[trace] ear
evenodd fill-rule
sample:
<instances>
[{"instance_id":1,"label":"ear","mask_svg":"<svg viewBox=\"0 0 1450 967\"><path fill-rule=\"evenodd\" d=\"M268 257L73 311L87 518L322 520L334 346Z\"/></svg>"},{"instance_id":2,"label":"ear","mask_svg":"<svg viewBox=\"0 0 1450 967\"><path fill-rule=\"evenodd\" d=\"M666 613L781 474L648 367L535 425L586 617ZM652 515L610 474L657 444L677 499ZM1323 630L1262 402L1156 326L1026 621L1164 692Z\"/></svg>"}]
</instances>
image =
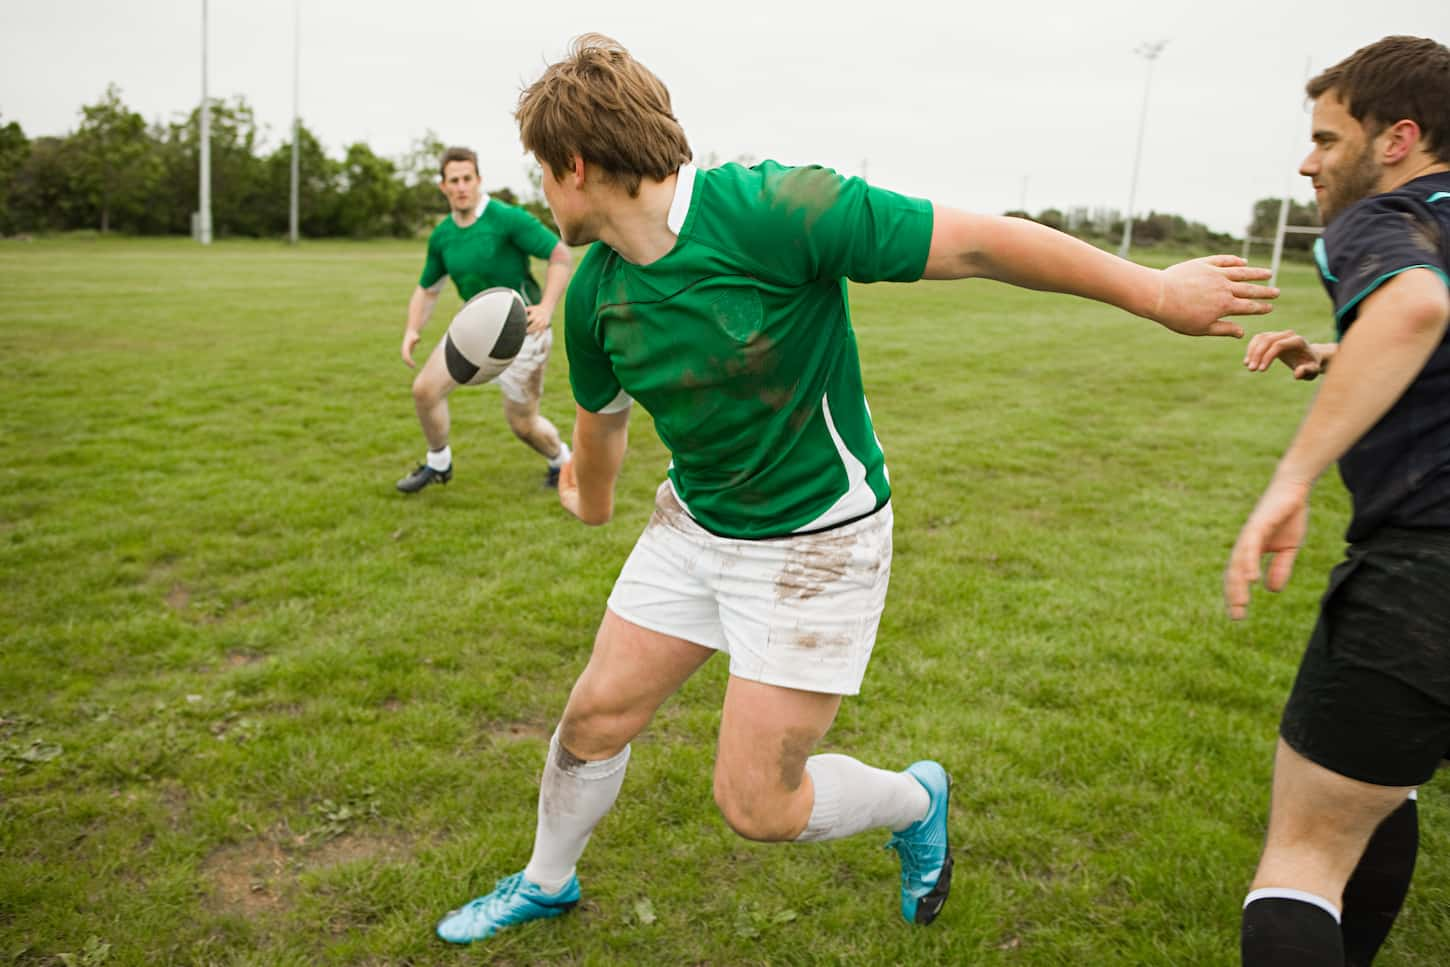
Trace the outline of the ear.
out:
<instances>
[{"instance_id":1,"label":"ear","mask_svg":"<svg viewBox=\"0 0 1450 967\"><path fill-rule=\"evenodd\" d=\"M1384 163L1388 165L1398 164L1414 152L1421 142L1422 131L1418 123L1410 119L1401 119L1383 130L1379 137L1382 143L1381 156Z\"/></svg>"},{"instance_id":2,"label":"ear","mask_svg":"<svg viewBox=\"0 0 1450 967\"><path fill-rule=\"evenodd\" d=\"M581 156L577 155L571 155L571 170L570 174L576 188L582 188L584 184L586 176L585 163Z\"/></svg>"}]
</instances>

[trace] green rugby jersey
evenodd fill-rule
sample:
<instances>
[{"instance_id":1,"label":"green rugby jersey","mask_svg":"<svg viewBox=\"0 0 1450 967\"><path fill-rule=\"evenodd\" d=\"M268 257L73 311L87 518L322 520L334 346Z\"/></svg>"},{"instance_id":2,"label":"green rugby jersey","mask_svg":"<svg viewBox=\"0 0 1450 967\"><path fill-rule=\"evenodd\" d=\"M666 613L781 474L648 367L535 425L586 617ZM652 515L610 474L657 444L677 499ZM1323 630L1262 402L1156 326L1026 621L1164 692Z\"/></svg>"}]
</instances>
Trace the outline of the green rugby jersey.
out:
<instances>
[{"instance_id":1,"label":"green rugby jersey","mask_svg":"<svg viewBox=\"0 0 1450 967\"><path fill-rule=\"evenodd\" d=\"M602 243L593 244L574 274L567 295L565 332L573 393L583 409L599 413L625 392L648 410L673 458L668 477L686 509L702 525L720 536L755 539L821 529L869 514L884 505L890 494L884 459L866 406L845 281L915 281L924 271L933 227L932 206L817 167L792 168L768 161L749 169L735 164L707 170L681 168L669 222L678 239L669 253L647 266L632 265Z\"/></svg>"},{"instance_id":2,"label":"green rugby jersey","mask_svg":"<svg viewBox=\"0 0 1450 967\"><path fill-rule=\"evenodd\" d=\"M529 304L536 304L541 296L540 288L530 271L530 255L547 260L560 240L533 216L523 209L486 197L475 222L461 229L450 214L430 234L425 265L418 285L430 290L446 276L452 278L460 296L465 302L486 288L502 286L521 292Z\"/></svg>"}]
</instances>

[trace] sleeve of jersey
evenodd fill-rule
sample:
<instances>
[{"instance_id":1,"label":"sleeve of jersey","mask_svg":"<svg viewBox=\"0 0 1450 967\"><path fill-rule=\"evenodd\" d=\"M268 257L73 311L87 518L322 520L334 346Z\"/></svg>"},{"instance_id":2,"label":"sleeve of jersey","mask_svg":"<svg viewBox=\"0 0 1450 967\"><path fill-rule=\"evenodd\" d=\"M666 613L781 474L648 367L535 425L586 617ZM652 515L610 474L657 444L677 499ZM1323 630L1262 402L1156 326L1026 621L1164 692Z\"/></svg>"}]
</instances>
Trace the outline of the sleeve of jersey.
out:
<instances>
[{"instance_id":1,"label":"sleeve of jersey","mask_svg":"<svg viewBox=\"0 0 1450 967\"><path fill-rule=\"evenodd\" d=\"M436 240L436 234L430 236L425 263L419 282L420 288L431 289L447 274Z\"/></svg>"},{"instance_id":2,"label":"sleeve of jersey","mask_svg":"<svg viewBox=\"0 0 1450 967\"><path fill-rule=\"evenodd\" d=\"M518 208L513 235L513 240L520 249L538 258L548 260L560 239L555 235L534 216L525 210Z\"/></svg>"},{"instance_id":3,"label":"sleeve of jersey","mask_svg":"<svg viewBox=\"0 0 1450 967\"><path fill-rule=\"evenodd\" d=\"M565 341L571 390L578 405L589 412L598 413L605 411L618 402L622 390L608 356L595 334L595 323L597 292L597 271L592 271L588 255L570 282L565 301Z\"/></svg>"},{"instance_id":4,"label":"sleeve of jersey","mask_svg":"<svg viewBox=\"0 0 1450 967\"><path fill-rule=\"evenodd\" d=\"M799 253L805 257L804 273L813 278L849 278L857 282L918 281L924 272L931 241L933 218L931 202L874 187L858 177L847 178L822 167L787 168L774 178L772 205L778 218L783 215L804 242Z\"/></svg>"},{"instance_id":5,"label":"sleeve of jersey","mask_svg":"<svg viewBox=\"0 0 1450 967\"><path fill-rule=\"evenodd\" d=\"M1394 276L1414 268L1429 268L1449 284L1436 226L1431 215L1412 199L1394 195L1383 195L1366 200L1335 220L1324 235L1325 263L1320 269L1333 285L1336 323L1341 332L1355 319L1360 302Z\"/></svg>"}]
</instances>

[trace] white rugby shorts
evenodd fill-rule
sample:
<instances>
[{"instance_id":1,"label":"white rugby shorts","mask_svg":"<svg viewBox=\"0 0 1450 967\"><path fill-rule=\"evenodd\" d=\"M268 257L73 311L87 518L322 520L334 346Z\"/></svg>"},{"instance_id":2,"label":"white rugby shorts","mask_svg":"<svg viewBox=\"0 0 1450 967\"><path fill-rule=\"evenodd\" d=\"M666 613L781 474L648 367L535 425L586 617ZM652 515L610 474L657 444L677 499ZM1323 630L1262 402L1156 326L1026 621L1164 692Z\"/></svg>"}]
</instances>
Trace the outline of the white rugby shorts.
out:
<instances>
[{"instance_id":1,"label":"white rugby shorts","mask_svg":"<svg viewBox=\"0 0 1450 967\"><path fill-rule=\"evenodd\" d=\"M655 510L617 579L607 605L620 617L642 627L728 653L732 676L772 685L839 695L857 695L872 651L886 597L892 554L892 510L890 504L864 519L819 533L762 540L729 539L711 534L689 516L667 479L657 491Z\"/></svg>"},{"instance_id":2,"label":"white rugby shorts","mask_svg":"<svg viewBox=\"0 0 1450 967\"><path fill-rule=\"evenodd\" d=\"M526 335L518 354L505 370L494 379L504 396L511 401L522 404L538 404L542 399L545 370L552 344L552 328L539 333Z\"/></svg>"}]
</instances>

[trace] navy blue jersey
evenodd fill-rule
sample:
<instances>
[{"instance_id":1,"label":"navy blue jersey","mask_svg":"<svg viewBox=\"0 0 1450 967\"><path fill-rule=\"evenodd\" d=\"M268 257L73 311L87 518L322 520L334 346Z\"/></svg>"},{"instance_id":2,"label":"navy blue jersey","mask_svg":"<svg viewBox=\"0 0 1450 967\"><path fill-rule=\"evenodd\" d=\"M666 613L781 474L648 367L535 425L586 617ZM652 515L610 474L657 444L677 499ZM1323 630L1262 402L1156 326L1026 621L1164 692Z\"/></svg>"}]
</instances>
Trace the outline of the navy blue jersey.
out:
<instances>
[{"instance_id":1,"label":"navy blue jersey","mask_svg":"<svg viewBox=\"0 0 1450 967\"><path fill-rule=\"evenodd\" d=\"M1417 377L1387 413L1340 459L1340 472L1353 500L1353 514L1346 538L1351 542L1362 540L1380 527L1450 528L1450 335L1449 331ZM1322 280L1333 302L1337 331L1340 337L1353 325L1363 300L1396 275L1415 268L1429 269L1450 285L1450 172L1420 177L1395 190L1365 198L1343 212L1316 243L1315 254Z\"/></svg>"}]
</instances>

